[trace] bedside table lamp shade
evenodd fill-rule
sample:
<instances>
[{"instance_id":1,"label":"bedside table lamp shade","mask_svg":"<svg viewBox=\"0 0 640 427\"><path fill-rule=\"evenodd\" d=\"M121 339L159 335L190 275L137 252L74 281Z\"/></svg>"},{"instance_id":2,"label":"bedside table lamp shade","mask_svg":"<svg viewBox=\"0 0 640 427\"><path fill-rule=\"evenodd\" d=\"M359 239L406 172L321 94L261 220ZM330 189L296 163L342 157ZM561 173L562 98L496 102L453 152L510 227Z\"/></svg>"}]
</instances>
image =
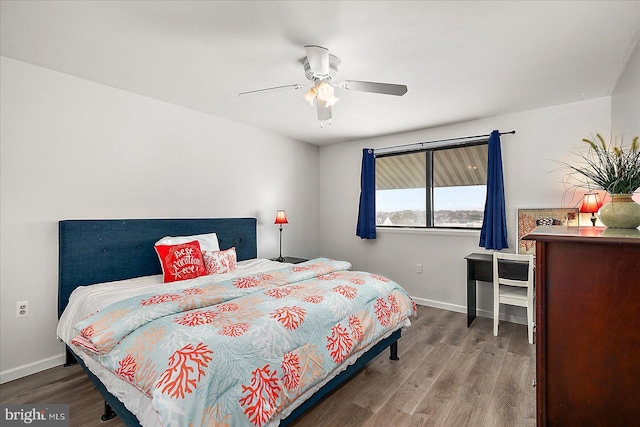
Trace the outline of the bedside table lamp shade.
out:
<instances>
[{"instance_id":1,"label":"bedside table lamp shade","mask_svg":"<svg viewBox=\"0 0 640 427\"><path fill-rule=\"evenodd\" d=\"M591 221L594 227L597 220L594 214L598 211L602 204L599 200L597 193L586 193L583 198L582 203L580 210L581 213L591 213Z\"/></svg>"},{"instance_id":2,"label":"bedside table lamp shade","mask_svg":"<svg viewBox=\"0 0 640 427\"><path fill-rule=\"evenodd\" d=\"M279 224L280 240L280 254L276 261L283 262L285 260L282 255L282 238L283 224L288 224L288 219L287 221L285 210L277 210L274 224Z\"/></svg>"}]
</instances>

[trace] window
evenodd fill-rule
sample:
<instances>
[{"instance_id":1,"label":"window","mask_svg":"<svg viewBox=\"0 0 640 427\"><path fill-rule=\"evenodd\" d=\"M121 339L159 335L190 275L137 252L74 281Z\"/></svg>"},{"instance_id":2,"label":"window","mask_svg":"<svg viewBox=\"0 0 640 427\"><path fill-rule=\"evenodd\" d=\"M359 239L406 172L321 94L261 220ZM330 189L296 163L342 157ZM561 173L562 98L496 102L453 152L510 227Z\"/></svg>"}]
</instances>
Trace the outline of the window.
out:
<instances>
[{"instance_id":1,"label":"window","mask_svg":"<svg viewBox=\"0 0 640 427\"><path fill-rule=\"evenodd\" d=\"M486 194L488 145L486 141L472 145L438 148L376 156L375 164L376 172L376 226L442 228L481 228L482 224Z\"/></svg>"}]
</instances>

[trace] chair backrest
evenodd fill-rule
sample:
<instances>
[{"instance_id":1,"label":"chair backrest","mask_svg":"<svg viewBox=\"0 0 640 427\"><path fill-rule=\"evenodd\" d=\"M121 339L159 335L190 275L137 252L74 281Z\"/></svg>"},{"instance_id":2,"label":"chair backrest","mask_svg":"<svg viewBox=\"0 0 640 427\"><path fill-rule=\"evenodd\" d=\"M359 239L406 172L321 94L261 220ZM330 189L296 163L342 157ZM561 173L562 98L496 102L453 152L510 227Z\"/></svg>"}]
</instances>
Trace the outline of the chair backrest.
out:
<instances>
[{"instance_id":1,"label":"chair backrest","mask_svg":"<svg viewBox=\"0 0 640 427\"><path fill-rule=\"evenodd\" d=\"M494 286L504 285L524 287L532 287L534 276L534 264L533 255L527 254L515 254L509 253L493 252L493 268Z\"/></svg>"}]
</instances>

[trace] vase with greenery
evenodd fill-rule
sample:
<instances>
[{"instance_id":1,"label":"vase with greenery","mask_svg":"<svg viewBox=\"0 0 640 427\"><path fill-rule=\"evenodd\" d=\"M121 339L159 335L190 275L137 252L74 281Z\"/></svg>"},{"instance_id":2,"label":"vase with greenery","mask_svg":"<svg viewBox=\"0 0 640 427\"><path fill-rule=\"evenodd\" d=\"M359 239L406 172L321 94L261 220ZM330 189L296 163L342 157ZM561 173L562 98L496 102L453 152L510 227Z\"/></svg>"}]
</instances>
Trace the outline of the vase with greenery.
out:
<instances>
[{"instance_id":1,"label":"vase with greenery","mask_svg":"<svg viewBox=\"0 0 640 427\"><path fill-rule=\"evenodd\" d=\"M589 145L586 151L577 151L576 154L583 160L578 164L563 163L570 169L569 178L575 186L590 189L597 188L605 191L611 195L612 201L602 206L599 213L600 220L608 227L617 228L637 228L640 224L640 204L635 203L632 198L634 192L640 188L640 144L638 135L633 139L629 149L625 149L622 141L612 141L608 145L600 134L596 134L592 139L586 138L581 140Z\"/></svg>"}]
</instances>

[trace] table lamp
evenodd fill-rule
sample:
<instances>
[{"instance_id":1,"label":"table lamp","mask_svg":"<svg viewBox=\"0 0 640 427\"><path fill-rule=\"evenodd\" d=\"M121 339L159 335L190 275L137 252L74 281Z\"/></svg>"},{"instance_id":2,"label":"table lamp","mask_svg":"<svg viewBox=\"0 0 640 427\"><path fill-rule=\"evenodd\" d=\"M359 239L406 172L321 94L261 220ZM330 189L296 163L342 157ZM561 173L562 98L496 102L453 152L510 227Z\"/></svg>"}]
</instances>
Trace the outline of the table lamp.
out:
<instances>
[{"instance_id":1,"label":"table lamp","mask_svg":"<svg viewBox=\"0 0 640 427\"><path fill-rule=\"evenodd\" d=\"M595 213L598 211L602 204L599 200L597 193L593 193L589 192L584 195L580 209L580 213L591 213L591 217L590 219L594 227L597 219Z\"/></svg>"},{"instance_id":2,"label":"table lamp","mask_svg":"<svg viewBox=\"0 0 640 427\"><path fill-rule=\"evenodd\" d=\"M283 224L288 224L288 219L287 221L285 210L277 210L274 224L279 224L280 238L280 254L278 258L276 258L276 261L283 262L285 261L284 257L282 257L282 238Z\"/></svg>"}]
</instances>

